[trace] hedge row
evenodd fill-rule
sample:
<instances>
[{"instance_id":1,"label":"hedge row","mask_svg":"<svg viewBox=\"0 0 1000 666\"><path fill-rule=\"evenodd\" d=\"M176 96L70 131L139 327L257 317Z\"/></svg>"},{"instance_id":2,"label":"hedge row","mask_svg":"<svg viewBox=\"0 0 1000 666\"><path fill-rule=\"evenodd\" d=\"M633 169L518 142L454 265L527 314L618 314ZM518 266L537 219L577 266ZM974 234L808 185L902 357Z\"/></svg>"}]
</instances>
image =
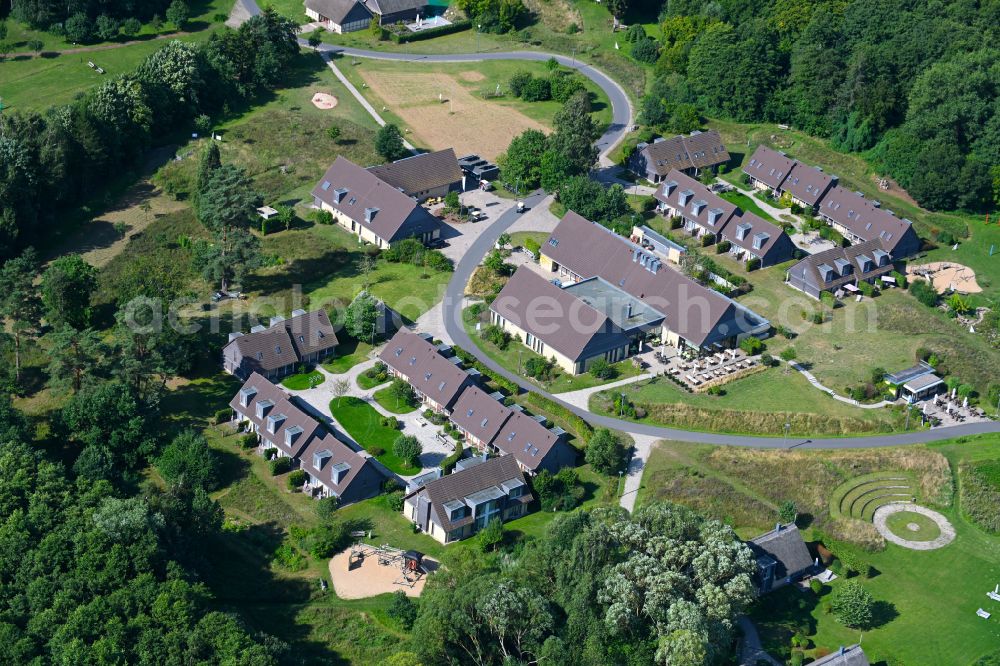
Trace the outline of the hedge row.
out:
<instances>
[{"instance_id":1,"label":"hedge row","mask_svg":"<svg viewBox=\"0 0 1000 666\"><path fill-rule=\"evenodd\" d=\"M519 386L513 381L509 380L492 370L467 351L456 345L453 348L458 356L465 364L474 368L482 374L490 379L493 383L511 395L517 395L519 392Z\"/></svg>"},{"instance_id":2,"label":"hedge row","mask_svg":"<svg viewBox=\"0 0 1000 666\"><path fill-rule=\"evenodd\" d=\"M520 397L521 401L535 406L564 421L568 427L581 441L584 446L589 442L594 432L593 427L585 420L562 405L534 392L528 392Z\"/></svg>"},{"instance_id":3,"label":"hedge row","mask_svg":"<svg viewBox=\"0 0 1000 666\"><path fill-rule=\"evenodd\" d=\"M459 460L462 456L464 452L464 448L461 442L456 442L454 453L443 459L440 465L443 475L450 474Z\"/></svg>"},{"instance_id":4,"label":"hedge row","mask_svg":"<svg viewBox=\"0 0 1000 666\"><path fill-rule=\"evenodd\" d=\"M472 21L467 20L463 21L456 21L451 24L419 31L413 32L408 31L404 33L389 32L389 37L395 43L405 43L424 40L443 35L450 34L470 29L472 25Z\"/></svg>"}]
</instances>

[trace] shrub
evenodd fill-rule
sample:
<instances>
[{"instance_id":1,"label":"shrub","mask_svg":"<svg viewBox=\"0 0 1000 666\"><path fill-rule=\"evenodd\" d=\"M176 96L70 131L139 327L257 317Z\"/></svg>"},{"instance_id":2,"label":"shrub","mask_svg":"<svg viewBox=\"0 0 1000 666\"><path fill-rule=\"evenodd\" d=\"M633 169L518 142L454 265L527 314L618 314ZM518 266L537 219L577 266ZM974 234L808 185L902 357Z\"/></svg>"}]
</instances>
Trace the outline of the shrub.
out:
<instances>
[{"instance_id":1,"label":"shrub","mask_svg":"<svg viewBox=\"0 0 1000 666\"><path fill-rule=\"evenodd\" d=\"M532 238L527 238L524 243L524 248L530 252L531 252L536 260L539 258L540 250L540 245L537 241Z\"/></svg>"},{"instance_id":2,"label":"shrub","mask_svg":"<svg viewBox=\"0 0 1000 666\"><path fill-rule=\"evenodd\" d=\"M307 473L300 469L291 472L288 477L287 482L289 489L293 491L302 487L307 482Z\"/></svg>"},{"instance_id":3,"label":"shrub","mask_svg":"<svg viewBox=\"0 0 1000 666\"><path fill-rule=\"evenodd\" d=\"M816 578L812 578L810 581L810 588L817 596L821 595L823 588L823 584Z\"/></svg>"},{"instance_id":4,"label":"shrub","mask_svg":"<svg viewBox=\"0 0 1000 666\"><path fill-rule=\"evenodd\" d=\"M895 280L897 285L901 288L906 289L908 285L907 279L905 275L898 271L894 271L890 274Z\"/></svg>"},{"instance_id":5,"label":"shrub","mask_svg":"<svg viewBox=\"0 0 1000 666\"><path fill-rule=\"evenodd\" d=\"M755 337L748 337L739 342L740 349L750 356L756 355L762 352L764 348L764 343L759 339Z\"/></svg>"},{"instance_id":6,"label":"shrub","mask_svg":"<svg viewBox=\"0 0 1000 666\"><path fill-rule=\"evenodd\" d=\"M214 420L215 424L221 424L226 422L230 420L232 416L232 410L228 408L219 410L215 413Z\"/></svg>"},{"instance_id":7,"label":"shrub","mask_svg":"<svg viewBox=\"0 0 1000 666\"><path fill-rule=\"evenodd\" d=\"M955 239L953 235L949 232L945 230L940 230L936 235L936 241L940 244L946 246L951 246L955 244Z\"/></svg>"},{"instance_id":8,"label":"shrub","mask_svg":"<svg viewBox=\"0 0 1000 666\"><path fill-rule=\"evenodd\" d=\"M399 429L399 423L398 419L394 416L389 416L381 418L381 424L385 427L395 430Z\"/></svg>"},{"instance_id":9,"label":"shrub","mask_svg":"<svg viewBox=\"0 0 1000 666\"><path fill-rule=\"evenodd\" d=\"M266 460L270 460L274 459L277 454L277 450L273 448L268 448L264 450L264 456Z\"/></svg>"},{"instance_id":10,"label":"shrub","mask_svg":"<svg viewBox=\"0 0 1000 666\"><path fill-rule=\"evenodd\" d=\"M532 77L525 85L521 95L522 99L529 102L541 101L545 101L552 98L551 85L548 79L542 78L536 78Z\"/></svg>"},{"instance_id":11,"label":"shrub","mask_svg":"<svg viewBox=\"0 0 1000 666\"><path fill-rule=\"evenodd\" d=\"M836 298L831 292L827 291L820 292L820 301L828 307L833 308L836 304Z\"/></svg>"},{"instance_id":12,"label":"shrub","mask_svg":"<svg viewBox=\"0 0 1000 666\"><path fill-rule=\"evenodd\" d=\"M553 475L545 469L531 479L532 487L538 497L543 511L570 511L581 503L586 493L577 473L574 469L567 467Z\"/></svg>"},{"instance_id":13,"label":"shrub","mask_svg":"<svg viewBox=\"0 0 1000 666\"><path fill-rule=\"evenodd\" d=\"M513 96L517 97L521 97L528 83L534 79L531 73L523 70L519 70L512 75L508 81L508 88Z\"/></svg>"},{"instance_id":14,"label":"shrub","mask_svg":"<svg viewBox=\"0 0 1000 666\"><path fill-rule=\"evenodd\" d=\"M702 247L706 247L711 245L715 242L716 238L713 233L707 233L701 236L701 243Z\"/></svg>"},{"instance_id":15,"label":"shrub","mask_svg":"<svg viewBox=\"0 0 1000 666\"><path fill-rule=\"evenodd\" d=\"M423 453L422 446L417 438L411 435L400 435L395 441L393 445L393 451L396 456L406 464L415 467L419 467L419 457Z\"/></svg>"},{"instance_id":16,"label":"shrub","mask_svg":"<svg viewBox=\"0 0 1000 666\"><path fill-rule=\"evenodd\" d=\"M846 626L853 628L866 628L872 623L874 601L866 589L857 580L849 580L842 583L836 590L831 601L831 607L837 619Z\"/></svg>"},{"instance_id":17,"label":"shrub","mask_svg":"<svg viewBox=\"0 0 1000 666\"><path fill-rule=\"evenodd\" d=\"M610 475L625 469L628 451L617 436L606 428L597 429L587 445L585 459L595 470L601 473Z\"/></svg>"},{"instance_id":18,"label":"shrub","mask_svg":"<svg viewBox=\"0 0 1000 666\"><path fill-rule=\"evenodd\" d=\"M318 526L309 531L305 539L309 551L312 556L318 559L328 558L347 547L350 543L350 531L345 524L337 522Z\"/></svg>"},{"instance_id":19,"label":"shrub","mask_svg":"<svg viewBox=\"0 0 1000 666\"><path fill-rule=\"evenodd\" d=\"M588 371L594 377L601 379L611 379L617 376L617 371L605 358L599 358L593 361Z\"/></svg>"},{"instance_id":20,"label":"shrub","mask_svg":"<svg viewBox=\"0 0 1000 666\"><path fill-rule=\"evenodd\" d=\"M774 359L770 354L765 352L761 354L760 359L761 364L766 367L770 367L774 365Z\"/></svg>"},{"instance_id":21,"label":"shrub","mask_svg":"<svg viewBox=\"0 0 1000 666\"><path fill-rule=\"evenodd\" d=\"M797 357L797 353L794 347L788 347L780 352L780 358L785 361L792 361Z\"/></svg>"},{"instance_id":22,"label":"shrub","mask_svg":"<svg viewBox=\"0 0 1000 666\"><path fill-rule=\"evenodd\" d=\"M397 490L386 494L386 503L390 510L397 513L402 511L404 504L404 494L402 490Z\"/></svg>"},{"instance_id":23,"label":"shrub","mask_svg":"<svg viewBox=\"0 0 1000 666\"><path fill-rule=\"evenodd\" d=\"M319 518L325 522L333 518L338 507L339 499L335 496L330 496L319 499L316 504L316 512Z\"/></svg>"},{"instance_id":24,"label":"shrub","mask_svg":"<svg viewBox=\"0 0 1000 666\"><path fill-rule=\"evenodd\" d=\"M746 262L745 267L746 271L749 272L759 269L761 265L761 260L755 257L750 259Z\"/></svg>"},{"instance_id":25,"label":"shrub","mask_svg":"<svg viewBox=\"0 0 1000 666\"><path fill-rule=\"evenodd\" d=\"M782 523L785 524L793 523L796 519L798 514L797 508L795 502L791 500L786 500L779 506L779 517Z\"/></svg>"},{"instance_id":26,"label":"shrub","mask_svg":"<svg viewBox=\"0 0 1000 666\"><path fill-rule=\"evenodd\" d=\"M454 452L450 455L441 461L440 466L443 474L449 474L454 468L456 464L461 458L464 452L464 448L462 442L456 442Z\"/></svg>"},{"instance_id":27,"label":"shrub","mask_svg":"<svg viewBox=\"0 0 1000 666\"><path fill-rule=\"evenodd\" d=\"M924 280L915 280L909 287L909 292L920 302L929 307L935 307L937 303L939 295L931 284Z\"/></svg>"},{"instance_id":28,"label":"shrub","mask_svg":"<svg viewBox=\"0 0 1000 666\"><path fill-rule=\"evenodd\" d=\"M484 328L480 333L480 337L495 345L499 350L506 350L511 339L510 334L497 325L491 325Z\"/></svg>"},{"instance_id":29,"label":"shrub","mask_svg":"<svg viewBox=\"0 0 1000 666\"><path fill-rule=\"evenodd\" d=\"M503 542L504 536L504 528L501 520L497 518L493 518L479 533L479 545L482 552L488 552L496 549Z\"/></svg>"},{"instance_id":30,"label":"shrub","mask_svg":"<svg viewBox=\"0 0 1000 666\"><path fill-rule=\"evenodd\" d=\"M874 286L870 283L863 280L858 282L857 286L861 293L865 296L870 297L874 296L876 290Z\"/></svg>"},{"instance_id":31,"label":"shrub","mask_svg":"<svg viewBox=\"0 0 1000 666\"><path fill-rule=\"evenodd\" d=\"M290 471L292 462L291 458L282 456L270 460L270 471L273 477L286 473Z\"/></svg>"},{"instance_id":32,"label":"shrub","mask_svg":"<svg viewBox=\"0 0 1000 666\"><path fill-rule=\"evenodd\" d=\"M631 50L631 54L634 59L640 62L650 64L655 63L659 56L659 44L654 38L645 37L634 44Z\"/></svg>"},{"instance_id":33,"label":"shrub","mask_svg":"<svg viewBox=\"0 0 1000 666\"><path fill-rule=\"evenodd\" d=\"M240 444L241 448L249 450L257 447L258 443L258 436L254 433L249 433L242 436L240 440Z\"/></svg>"},{"instance_id":34,"label":"shrub","mask_svg":"<svg viewBox=\"0 0 1000 666\"><path fill-rule=\"evenodd\" d=\"M386 451L383 447L375 446L371 446L369 449L369 453L377 458L378 457L385 455Z\"/></svg>"},{"instance_id":35,"label":"shrub","mask_svg":"<svg viewBox=\"0 0 1000 666\"><path fill-rule=\"evenodd\" d=\"M408 631L412 628L417 616L417 606L401 589L393 593L393 598L386 612L389 617L397 621L404 630Z\"/></svg>"},{"instance_id":36,"label":"shrub","mask_svg":"<svg viewBox=\"0 0 1000 666\"><path fill-rule=\"evenodd\" d=\"M717 254L722 254L728 252L732 246L731 242L727 240L724 240L717 244L715 249Z\"/></svg>"}]
</instances>

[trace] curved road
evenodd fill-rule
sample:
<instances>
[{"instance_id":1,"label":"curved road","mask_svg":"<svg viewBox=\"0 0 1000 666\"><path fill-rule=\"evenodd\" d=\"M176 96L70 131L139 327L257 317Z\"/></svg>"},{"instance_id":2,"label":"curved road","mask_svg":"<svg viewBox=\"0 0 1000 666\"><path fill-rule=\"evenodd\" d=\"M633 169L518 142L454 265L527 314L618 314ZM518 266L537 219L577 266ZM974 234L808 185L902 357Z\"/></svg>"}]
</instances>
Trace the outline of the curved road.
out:
<instances>
[{"instance_id":1,"label":"curved road","mask_svg":"<svg viewBox=\"0 0 1000 666\"><path fill-rule=\"evenodd\" d=\"M1000 422L984 422L890 435L832 438L786 438L779 436L749 436L686 430L642 424L596 414L570 404L505 369L485 355L480 359L487 367L519 385L522 389L543 395L596 425L651 437L717 445L728 445L763 448L863 448L924 443L967 435L1000 432ZM612 122L596 144L603 159L620 142L633 122L633 109L622 87L600 71L575 59L561 55L530 51L499 52L437 55L382 52L322 44L316 49L328 57L335 55L413 62L473 62L485 60L520 60L543 61L554 58L564 66L572 67L601 87L610 100L612 111ZM476 239L456 266L442 304L445 329L455 343L472 351L476 346L464 329L461 316L465 288L475 269L502 233L518 219L519 215L513 208L502 215ZM545 197L539 190L523 199L527 208L536 205Z\"/></svg>"},{"instance_id":2,"label":"curved road","mask_svg":"<svg viewBox=\"0 0 1000 666\"><path fill-rule=\"evenodd\" d=\"M509 60L546 61L553 57L561 64L576 70L600 87L609 98L612 112L612 120L605 132L596 143L602 157L606 157L624 136L633 122L633 111L626 93L616 82L599 70L583 63L577 59L555 54L531 51L489 52L466 54L448 54L440 55L395 53L358 49L327 44L321 44L316 50L324 54L409 62L474 62L488 60Z\"/></svg>"}]
</instances>

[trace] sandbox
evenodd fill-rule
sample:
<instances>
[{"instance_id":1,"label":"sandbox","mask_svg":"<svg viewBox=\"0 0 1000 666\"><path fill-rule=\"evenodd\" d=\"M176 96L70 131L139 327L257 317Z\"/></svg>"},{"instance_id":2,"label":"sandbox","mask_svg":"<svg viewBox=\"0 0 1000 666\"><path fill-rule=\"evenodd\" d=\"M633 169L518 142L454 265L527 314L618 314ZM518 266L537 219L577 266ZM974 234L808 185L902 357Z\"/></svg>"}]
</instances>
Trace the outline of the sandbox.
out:
<instances>
[{"instance_id":1,"label":"sandbox","mask_svg":"<svg viewBox=\"0 0 1000 666\"><path fill-rule=\"evenodd\" d=\"M932 262L930 263L907 267L907 278L920 277L929 280L939 293L951 291L963 294L980 293L983 289L977 284L975 272L967 266L952 262Z\"/></svg>"},{"instance_id":2,"label":"sandbox","mask_svg":"<svg viewBox=\"0 0 1000 666\"><path fill-rule=\"evenodd\" d=\"M337 98L331 94L320 92L316 92L312 98L313 105L320 109L325 110L332 109L337 106L338 102Z\"/></svg>"},{"instance_id":3,"label":"sandbox","mask_svg":"<svg viewBox=\"0 0 1000 666\"><path fill-rule=\"evenodd\" d=\"M387 559L377 556L373 547L363 558L351 557L356 549L352 548L336 555L330 560L329 571L334 589L338 597L344 599L359 599L402 590L407 596L418 597L422 593L427 576L410 573L404 577L403 562L397 558L385 565ZM424 556L423 564L429 571L437 568L437 563Z\"/></svg>"}]
</instances>

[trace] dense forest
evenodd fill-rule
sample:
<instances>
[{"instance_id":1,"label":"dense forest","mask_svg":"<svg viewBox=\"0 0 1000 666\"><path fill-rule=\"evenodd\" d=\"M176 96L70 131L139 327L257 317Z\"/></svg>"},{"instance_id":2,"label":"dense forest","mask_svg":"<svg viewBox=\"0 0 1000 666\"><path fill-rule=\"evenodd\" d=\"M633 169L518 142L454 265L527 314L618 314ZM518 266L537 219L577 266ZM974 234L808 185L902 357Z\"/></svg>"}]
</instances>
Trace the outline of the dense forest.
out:
<instances>
[{"instance_id":1,"label":"dense forest","mask_svg":"<svg viewBox=\"0 0 1000 666\"><path fill-rule=\"evenodd\" d=\"M65 30L67 21L79 22L83 21L90 22L96 26L96 21L101 17L118 21L134 19L144 23L156 16L163 17L173 0L14 0L11 9L11 16L35 28L51 30Z\"/></svg>"},{"instance_id":2,"label":"dense forest","mask_svg":"<svg viewBox=\"0 0 1000 666\"><path fill-rule=\"evenodd\" d=\"M212 35L206 43L196 46L178 41L171 42L148 57L136 70L103 83L69 105L50 108L43 114L32 112L0 115L0 257L7 258L35 242L66 213L105 188L111 182L139 166L155 138L161 143L175 131L187 131L193 126L206 133L211 127L211 118L225 114L231 107L252 99L274 87L298 50L294 23L269 10L245 23L237 31L227 30Z\"/></svg>"},{"instance_id":3,"label":"dense forest","mask_svg":"<svg viewBox=\"0 0 1000 666\"><path fill-rule=\"evenodd\" d=\"M769 0L667 0L660 15L659 36L629 32L632 56L654 64L655 82L641 105L641 120L665 132L685 132L697 126L699 115L749 122L766 121L785 123L826 139L843 151L866 151L878 171L891 175L920 203L929 209L983 211L993 207L1000 188L1000 51L996 46L1000 33L1000 3L993 0L938 1L908 0Z\"/></svg>"}]
</instances>

